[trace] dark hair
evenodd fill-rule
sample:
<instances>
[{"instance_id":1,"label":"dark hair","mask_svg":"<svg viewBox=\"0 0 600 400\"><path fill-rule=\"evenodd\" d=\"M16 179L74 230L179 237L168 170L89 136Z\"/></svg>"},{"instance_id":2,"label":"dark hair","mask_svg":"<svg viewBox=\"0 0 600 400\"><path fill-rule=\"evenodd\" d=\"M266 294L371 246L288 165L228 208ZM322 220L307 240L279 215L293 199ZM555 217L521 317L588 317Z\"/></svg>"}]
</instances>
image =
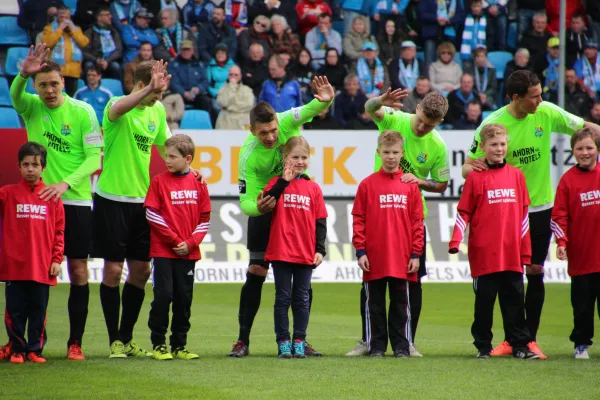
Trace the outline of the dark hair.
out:
<instances>
[{"instance_id":1,"label":"dark hair","mask_svg":"<svg viewBox=\"0 0 600 400\"><path fill-rule=\"evenodd\" d=\"M57 12L63 11L67 11L71 12L71 9L63 3L61 3L57 8Z\"/></svg>"},{"instance_id":2,"label":"dark hair","mask_svg":"<svg viewBox=\"0 0 600 400\"><path fill-rule=\"evenodd\" d=\"M269 123L273 121L276 117L276 113L272 106L265 101L261 101L254 106L250 112L250 125L253 130L257 123Z\"/></svg>"},{"instance_id":3,"label":"dark hair","mask_svg":"<svg viewBox=\"0 0 600 400\"><path fill-rule=\"evenodd\" d=\"M481 0L472 0L471 2L471 6L474 4L480 3L484 2Z\"/></svg>"},{"instance_id":4,"label":"dark hair","mask_svg":"<svg viewBox=\"0 0 600 400\"><path fill-rule=\"evenodd\" d=\"M429 81L429 78L427 76L421 75L417 78L417 82L418 81L426 80Z\"/></svg>"},{"instance_id":5,"label":"dark hair","mask_svg":"<svg viewBox=\"0 0 600 400\"><path fill-rule=\"evenodd\" d=\"M24 144L19 148L18 153L19 166L26 156L40 156L40 161L42 168L46 168L46 162L47 152L45 148L41 145L37 143L29 141Z\"/></svg>"},{"instance_id":6,"label":"dark hair","mask_svg":"<svg viewBox=\"0 0 600 400\"><path fill-rule=\"evenodd\" d=\"M154 65L157 61L153 60L144 61L139 63L135 71L134 76L134 81L137 85L137 82L142 81L145 85L149 85L151 81L152 77L152 69Z\"/></svg>"},{"instance_id":7,"label":"dark hair","mask_svg":"<svg viewBox=\"0 0 600 400\"><path fill-rule=\"evenodd\" d=\"M575 145L580 141L588 137L590 137L594 142L596 146L597 150L600 150L600 134L594 129L589 127L585 127L575 132L571 138L570 142L572 151Z\"/></svg>"},{"instance_id":8,"label":"dark hair","mask_svg":"<svg viewBox=\"0 0 600 400\"><path fill-rule=\"evenodd\" d=\"M62 78L61 66L59 64L52 60L46 60L44 65L38 72L33 75L33 82L35 82L35 80L38 74L43 73L49 73L54 71L59 73L60 77Z\"/></svg>"},{"instance_id":9,"label":"dark hair","mask_svg":"<svg viewBox=\"0 0 600 400\"><path fill-rule=\"evenodd\" d=\"M470 105L476 105L480 107L481 109L482 105L478 100L473 100L467 103L467 108Z\"/></svg>"},{"instance_id":10,"label":"dark hair","mask_svg":"<svg viewBox=\"0 0 600 400\"><path fill-rule=\"evenodd\" d=\"M327 14L329 13L321 13L318 17L319 19L328 18L329 18L331 22L332 19L331 15Z\"/></svg>"},{"instance_id":11,"label":"dark hair","mask_svg":"<svg viewBox=\"0 0 600 400\"><path fill-rule=\"evenodd\" d=\"M140 44L140 48L145 45L151 45L149 46L153 47L152 43L148 41L142 41Z\"/></svg>"},{"instance_id":12,"label":"dark hair","mask_svg":"<svg viewBox=\"0 0 600 400\"><path fill-rule=\"evenodd\" d=\"M307 53L309 57L309 61L307 65L310 66L312 63L312 55L310 51L305 47L302 47L298 53L298 64L301 65L299 61L300 55L302 52L306 52Z\"/></svg>"},{"instance_id":13,"label":"dark hair","mask_svg":"<svg viewBox=\"0 0 600 400\"><path fill-rule=\"evenodd\" d=\"M574 18L579 18L585 21L585 16L579 12L576 12L571 15L571 20L576 19Z\"/></svg>"},{"instance_id":14,"label":"dark hair","mask_svg":"<svg viewBox=\"0 0 600 400\"><path fill-rule=\"evenodd\" d=\"M535 73L525 70L519 70L512 73L508 78L506 82L506 90L509 97L512 100L513 95L517 95L522 98L528 93L529 88L540 84L540 80Z\"/></svg>"},{"instance_id":15,"label":"dark hair","mask_svg":"<svg viewBox=\"0 0 600 400\"><path fill-rule=\"evenodd\" d=\"M102 12L109 12L111 11L109 7L110 6L103 5L101 6L99 6L96 10L96 19L99 17Z\"/></svg>"},{"instance_id":16,"label":"dark hair","mask_svg":"<svg viewBox=\"0 0 600 400\"><path fill-rule=\"evenodd\" d=\"M474 58L480 54L480 53L484 53L482 54L487 55L487 48L485 47L480 46L480 47L475 48L472 53L473 57Z\"/></svg>"},{"instance_id":17,"label":"dark hair","mask_svg":"<svg viewBox=\"0 0 600 400\"><path fill-rule=\"evenodd\" d=\"M87 74L87 72L92 71L96 72L97 74L102 75L102 74L101 70L94 65L92 65L88 67L86 71L86 76Z\"/></svg>"},{"instance_id":18,"label":"dark hair","mask_svg":"<svg viewBox=\"0 0 600 400\"><path fill-rule=\"evenodd\" d=\"M337 49L332 47L330 47L326 49L325 56L325 64L331 66L336 67L340 66L340 59L341 57ZM334 65L329 64L327 61L327 57L329 52L331 52L331 51L335 52L335 53L338 58L338 60L336 64Z\"/></svg>"}]
</instances>

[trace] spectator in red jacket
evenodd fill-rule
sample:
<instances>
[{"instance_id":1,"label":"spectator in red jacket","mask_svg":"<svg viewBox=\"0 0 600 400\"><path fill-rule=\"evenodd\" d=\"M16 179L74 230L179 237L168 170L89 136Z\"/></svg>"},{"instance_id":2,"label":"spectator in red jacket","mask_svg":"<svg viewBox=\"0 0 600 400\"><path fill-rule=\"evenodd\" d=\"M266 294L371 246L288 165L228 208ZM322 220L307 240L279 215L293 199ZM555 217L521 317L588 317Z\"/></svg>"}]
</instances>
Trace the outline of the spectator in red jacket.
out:
<instances>
[{"instance_id":1,"label":"spectator in red jacket","mask_svg":"<svg viewBox=\"0 0 600 400\"><path fill-rule=\"evenodd\" d=\"M40 191L46 187L40 175L46 166L46 149L38 143L28 142L19 149L18 158L22 181L17 184L4 186L0 190L0 215L2 215L2 241L0 251L0 281L6 282L5 292L6 302L5 318L7 333L12 347L10 359L11 364L22 364L26 359L35 363L43 363L47 360L41 355L46 341L46 316L50 286L55 286L64 254L64 211L62 201L45 201L40 198ZM26 328L28 335L25 339Z\"/></svg>"},{"instance_id":2,"label":"spectator in red jacket","mask_svg":"<svg viewBox=\"0 0 600 400\"><path fill-rule=\"evenodd\" d=\"M558 245L556 255L561 260L566 260L568 254L568 273L571 278L571 297L574 325L570 338L575 346L574 359L589 359L588 349L591 345L594 332L594 311L600 287L600 260L597 256L596 238L600 236L600 202L598 202L598 189L600 185L600 167L597 161L600 144L600 135L589 127L576 132L571 139L571 146L577 164L563 175L558 185L553 209L551 226Z\"/></svg>"},{"instance_id":3,"label":"spectator in red jacket","mask_svg":"<svg viewBox=\"0 0 600 400\"><path fill-rule=\"evenodd\" d=\"M487 124L480 131L481 141L480 146L485 154L486 171L468 175L457 209L458 213L452 238L449 244L449 251L452 255L457 253L469 223L468 256L475 294L475 316L471 331L474 338L474 344L478 351L477 358L488 359L492 356L492 324L495 300L499 297L506 338L512 347L514 357L524 359L540 359L539 355L529 350L527 346L532 337L525 323L524 287L523 282L523 267L531 264L531 248L528 207L530 203L524 175L520 170L506 163L505 158L507 150L508 133L505 127L499 124Z\"/></svg>"},{"instance_id":4,"label":"spectator in red jacket","mask_svg":"<svg viewBox=\"0 0 600 400\"><path fill-rule=\"evenodd\" d=\"M296 6L296 11L298 16L299 26L299 34L303 36L305 35L318 24L318 19L321 14L325 14L332 15L332 11L328 4L323 0L301 0Z\"/></svg>"},{"instance_id":5,"label":"spectator in red jacket","mask_svg":"<svg viewBox=\"0 0 600 400\"><path fill-rule=\"evenodd\" d=\"M377 151L382 160L382 168L362 181L358 188L352 212L353 218L353 234L352 243L355 248L359 266L363 272L363 284L367 295L365 327L367 343L370 357L382 357L387 349L389 328L389 339L395 357L409 358L409 346L411 342L411 326L408 285L409 281L416 282L419 268L419 258L423 250L424 238L423 215L423 204L418 186L413 183L404 183L403 173L399 166L404 152L402 135L398 132L389 130L380 133ZM386 295L388 284L390 298L389 317L386 316Z\"/></svg>"}]
</instances>

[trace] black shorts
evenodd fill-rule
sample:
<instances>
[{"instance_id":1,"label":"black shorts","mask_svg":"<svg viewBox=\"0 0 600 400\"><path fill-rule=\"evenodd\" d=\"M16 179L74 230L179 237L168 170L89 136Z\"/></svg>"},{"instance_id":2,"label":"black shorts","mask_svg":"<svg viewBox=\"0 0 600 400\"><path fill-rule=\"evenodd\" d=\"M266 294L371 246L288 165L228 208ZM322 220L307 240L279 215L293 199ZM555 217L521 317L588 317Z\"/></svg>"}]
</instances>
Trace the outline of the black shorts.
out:
<instances>
[{"instance_id":1,"label":"black shorts","mask_svg":"<svg viewBox=\"0 0 600 400\"><path fill-rule=\"evenodd\" d=\"M131 203L114 201L101 197L97 193L94 197L93 222L93 246L92 257L117 262L122 262L126 259L141 261L150 261L149 255L150 245L150 228L145 215L145 211L142 203Z\"/></svg>"},{"instance_id":2,"label":"black shorts","mask_svg":"<svg viewBox=\"0 0 600 400\"><path fill-rule=\"evenodd\" d=\"M552 207L551 209L529 213L529 220L532 255L531 260L532 264L540 265L544 265L547 256L551 238L551 231L550 222L551 224Z\"/></svg>"},{"instance_id":3,"label":"black shorts","mask_svg":"<svg viewBox=\"0 0 600 400\"><path fill-rule=\"evenodd\" d=\"M64 205L65 220L64 243L64 254L67 259L87 259L91 251L92 237L92 209L90 206L68 205Z\"/></svg>"},{"instance_id":4,"label":"black shorts","mask_svg":"<svg viewBox=\"0 0 600 400\"><path fill-rule=\"evenodd\" d=\"M248 217L247 242L247 247L250 253L249 265L259 265L265 268L269 268L269 263L263 260L269 242L272 217L272 213L268 213L255 217Z\"/></svg>"}]
</instances>

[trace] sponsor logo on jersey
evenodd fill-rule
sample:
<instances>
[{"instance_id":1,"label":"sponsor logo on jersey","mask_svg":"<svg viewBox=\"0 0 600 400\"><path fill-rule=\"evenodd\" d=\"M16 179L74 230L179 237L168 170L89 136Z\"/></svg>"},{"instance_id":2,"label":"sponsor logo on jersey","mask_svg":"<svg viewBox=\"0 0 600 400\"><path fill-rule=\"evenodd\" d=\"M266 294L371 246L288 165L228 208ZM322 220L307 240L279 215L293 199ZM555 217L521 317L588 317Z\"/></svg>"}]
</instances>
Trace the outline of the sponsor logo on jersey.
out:
<instances>
[{"instance_id":1,"label":"sponsor logo on jersey","mask_svg":"<svg viewBox=\"0 0 600 400\"><path fill-rule=\"evenodd\" d=\"M238 180L238 185L239 193L241 194L245 194L246 192L246 181L244 180Z\"/></svg>"},{"instance_id":2,"label":"sponsor logo on jersey","mask_svg":"<svg viewBox=\"0 0 600 400\"><path fill-rule=\"evenodd\" d=\"M52 133L46 131L43 135L47 140L47 148L56 151L63 153L70 153L70 146L68 142L60 137Z\"/></svg>"},{"instance_id":3,"label":"sponsor logo on jersey","mask_svg":"<svg viewBox=\"0 0 600 400\"><path fill-rule=\"evenodd\" d=\"M20 219L22 218L35 219L46 220L47 210L47 206L43 205L33 204L16 204L16 217Z\"/></svg>"},{"instance_id":4,"label":"sponsor logo on jersey","mask_svg":"<svg viewBox=\"0 0 600 400\"><path fill-rule=\"evenodd\" d=\"M474 139L470 148L470 152L474 154L475 153L477 152L478 147L478 143L477 139Z\"/></svg>"},{"instance_id":5,"label":"sponsor logo on jersey","mask_svg":"<svg viewBox=\"0 0 600 400\"><path fill-rule=\"evenodd\" d=\"M525 165L536 161L541 158L541 151L539 147L529 146L531 147L520 148L512 151L512 156L514 159L518 159L521 165Z\"/></svg>"},{"instance_id":6,"label":"sponsor logo on jersey","mask_svg":"<svg viewBox=\"0 0 600 400\"><path fill-rule=\"evenodd\" d=\"M148 129L150 132L154 132L156 129L156 125L154 121L149 121L148 125Z\"/></svg>"},{"instance_id":7,"label":"sponsor logo on jersey","mask_svg":"<svg viewBox=\"0 0 600 400\"><path fill-rule=\"evenodd\" d=\"M69 125L67 124L63 124L61 128L61 134L65 136L71 134L71 129Z\"/></svg>"},{"instance_id":8,"label":"sponsor logo on jersey","mask_svg":"<svg viewBox=\"0 0 600 400\"><path fill-rule=\"evenodd\" d=\"M584 207L595 205L599 205L600 203L600 190L595 190L591 191L585 192L579 194L581 202L581 206Z\"/></svg>"},{"instance_id":9,"label":"sponsor logo on jersey","mask_svg":"<svg viewBox=\"0 0 600 400\"><path fill-rule=\"evenodd\" d=\"M406 159L403 157L400 161L399 165L402 170L403 173L410 173L414 175L416 171L415 170L411 163Z\"/></svg>"},{"instance_id":10,"label":"sponsor logo on jersey","mask_svg":"<svg viewBox=\"0 0 600 400\"><path fill-rule=\"evenodd\" d=\"M150 153L151 148L152 144L152 140L150 138L143 135L134 133L133 135L137 146L139 150L148 153Z\"/></svg>"},{"instance_id":11,"label":"sponsor logo on jersey","mask_svg":"<svg viewBox=\"0 0 600 400\"><path fill-rule=\"evenodd\" d=\"M379 196L380 208L399 208L406 209L407 199L407 195L401 194L383 194Z\"/></svg>"},{"instance_id":12,"label":"sponsor logo on jersey","mask_svg":"<svg viewBox=\"0 0 600 400\"><path fill-rule=\"evenodd\" d=\"M181 190L177 191L170 191L170 197L173 205L190 204L197 204L198 194L197 190Z\"/></svg>"},{"instance_id":13,"label":"sponsor logo on jersey","mask_svg":"<svg viewBox=\"0 0 600 400\"><path fill-rule=\"evenodd\" d=\"M422 152L421 151L417 157L417 160L421 163L425 163L427 161L428 155L428 154Z\"/></svg>"},{"instance_id":14,"label":"sponsor logo on jersey","mask_svg":"<svg viewBox=\"0 0 600 400\"><path fill-rule=\"evenodd\" d=\"M544 132L543 127L539 126L541 127L535 127L535 128L534 132L535 136L539 138L539 137L543 136Z\"/></svg>"},{"instance_id":15,"label":"sponsor logo on jersey","mask_svg":"<svg viewBox=\"0 0 600 400\"><path fill-rule=\"evenodd\" d=\"M516 202L516 194L514 188L501 188L499 189L491 190L487 190L487 195L489 203L490 204L503 203L507 203Z\"/></svg>"},{"instance_id":16,"label":"sponsor logo on jersey","mask_svg":"<svg viewBox=\"0 0 600 400\"><path fill-rule=\"evenodd\" d=\"M284 208L296 208L305 210L309 212L310 208L311 200L309 196L300 195L296 194L289 194L287 193L283 195L284 203Z\"/></svg>"}]
</instances>

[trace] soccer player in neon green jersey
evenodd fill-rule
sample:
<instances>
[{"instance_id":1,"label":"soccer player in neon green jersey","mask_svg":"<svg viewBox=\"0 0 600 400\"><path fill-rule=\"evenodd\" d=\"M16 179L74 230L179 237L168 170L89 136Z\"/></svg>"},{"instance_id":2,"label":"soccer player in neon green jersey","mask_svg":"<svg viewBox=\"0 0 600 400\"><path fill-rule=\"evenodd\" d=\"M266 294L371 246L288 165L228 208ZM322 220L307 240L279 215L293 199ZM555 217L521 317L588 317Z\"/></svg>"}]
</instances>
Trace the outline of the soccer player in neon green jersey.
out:
<instances>
[{"instance_id":1,"label":"soccer player in neon green jersey","mask_svg":"<svg viewBox=\"0 0 600 400\"><path fill-rule=\"evenodd\" d=\"M407 95L406 91L400 90L388 91L381 96L368 100L365 105L365 109L372 117L380 132L391 130L400 132L404 139L405 154L401 160L400 165L404 173L401 179L405 182L416 183L422 191L442 193L447 189L449 176L446 143L434 128L441 123L448 109L448 104L444 96L436 92L429 93L417 106L415 114L410 114L400 111L394 111L394 106L401 106L398 101ZM411 318L410 355L414 357L422 356L414 345L414 341L422 306L422 293L421 278L426 275L426 253L424 249L420 259L419 278L417 282L410 284L409 293L409 300L411 311ZM366 292L361 287L361 311L363 334L362 339L354 350L346 354L352 356L364 355L369 354L365 339L365 314ZM381 168L381 159L377 153L375 159L375 172ZM422 194L424 214L425 219L428 211Z\"/></svg>"},{"instance_id":2,"label":"soccer player in neon green jersey","mask_svg":"<svg viewBox=\"0 0 600 400\"><path fill-rule=\"evenodd\" d=\"M277 114L267 102L260 102L250 111L250 133L244 143L239 154L239 169L238 173L241 210L248 216L247 245L250 254L250 258L246 281L241 290L239 312L239 336L230 353L229 357L243 357L249 354L248 350L250 333L253 322L260 305L262 288L270 264L264 261L264 256L269 240L272 210L275 206L275 198L268 196L263 197L262 192L269 180L282 173L282 149L288 139L294 136L299 136L302 125L316 116L329 107L335 95L334 89L329 83L326 77L315 77L312 84L316 99L303 106ZM307 342L305 353L308 356L320 356Z\"/></svg>"},{"instance_id":3,"label":"soccer player in neon green jersey","mask_svg":"<svg viewBox=\"0 0 600 400\"><path fill-rule=\"evenodd\" d=\"M132 338L133 330L143 303L145 293L144 289L150 274L149 256L150 232L143 205L150 181L149 172L152 145L156 145L160 154L165 158L164 144L171 134L166 121L165 107L159 102L170 78L166 73L166 64L161 61L142 61L137 67L134 75L135 87L130 95L112 98L105 108L103 121L105 148L103 171L98 182L94 199L93 228L93 247L92 256L104 259L103 279L100 288L100 297L108 332L111 350L109 358L124 358L128 356L152 356L150 352L142 349ZM119 286L125 258L128 265L128 276L123 288L121 321L119 326L120 299Z\"/></svg>"},{"instance_id":4,"label":"soccer player in neon green jersey","mask_svg":"<svg viewBox=\"0 0 600 400\"><path fill-rule=\"evenodd\" d=\"M488 168L479 145L480 141L479 133L482 127L491 123L498 123L506 127L509 133L508 148L506 159L507 163L518 168L524 173L531 202L529 210L529 220L532 250L532 265L525 269L528 282L525 301L527 325L533 340L529 345L530 350L540 355L542 359L546 358L537 345L536 338L545 296L545 289L543 281L543 267L548 251L551 235L550 226L554 195L551 183L550 167L551 163L551 132L570 135L585 126L599 128L595 124L584 122L582 118L571 114L551 103L542 101L542 90L540 82L536 75L527 71L516 71L508 77L506 84L507 92L511 100L510 104L494 112L485 119L475 133L475 137L462 171L464 178L473 171L482 171ZM505 340L491 352L491 356L504 355L513 351Z\"/></svg>"},{"instance_id":5,"label":"soccer player in neon green jersey","mask_svg":"<svg viewBox=\"0 0 600 400\"><path fill-rule=\"evenodd\" d=\"M14 108L22 116L25 123L29 140L36 142L46 147L48 154L48 166L42 175L48 187L41 192L41 197L49 200L61 198L64 205L66 222L65 231L65 252L71 284L68 302L68 310L70 326L70 336L67 344L68 350L67 357L72 360L85 360L85 355L80 351L88 313L89 293L87 261L91 245L92 201L91 182L90 177L100 166L103 141L96 115L90 105L70 97L62 92L64 85L60 64L45 59L49 51L42 43L35 47L31 47L28 55L24 61L21 70L12 83L10 93ZM27 81L32 77L38 96L25 92Z\"/></svg>"}]
</instances>

